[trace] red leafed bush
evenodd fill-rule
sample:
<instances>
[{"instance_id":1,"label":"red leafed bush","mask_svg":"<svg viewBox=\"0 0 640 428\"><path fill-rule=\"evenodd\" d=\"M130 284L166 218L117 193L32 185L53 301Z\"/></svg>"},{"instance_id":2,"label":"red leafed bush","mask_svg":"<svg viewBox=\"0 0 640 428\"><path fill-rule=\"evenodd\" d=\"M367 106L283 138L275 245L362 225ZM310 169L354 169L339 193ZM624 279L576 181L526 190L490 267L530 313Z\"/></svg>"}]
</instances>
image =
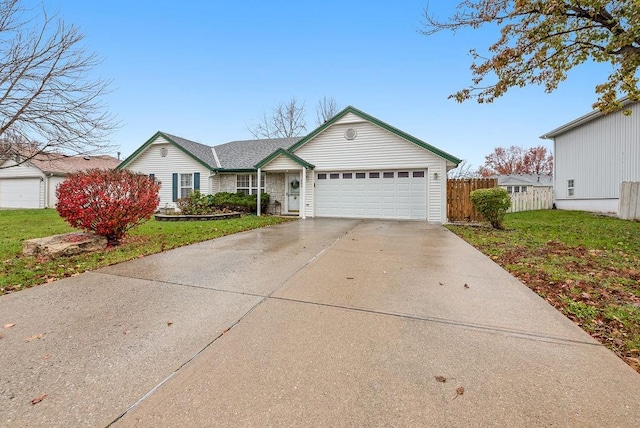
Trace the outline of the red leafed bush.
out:
<instances>
[{"instance_id":1,"label":"red leafed bush","mask_svg":"<svg viewBox=\"0 0 640 428\"><path fill-rule=\"evenodd\" d=\"M129 229L149 219L155 211L159 203L158 193L159 185L146 176L123 170L104 170L94 169L74 174L70 174L67 179L59 185L56 192L58 200L57 211L72 227L80 228L106 237L111 245L116 245Z\"/></svg>"}]
</instances>

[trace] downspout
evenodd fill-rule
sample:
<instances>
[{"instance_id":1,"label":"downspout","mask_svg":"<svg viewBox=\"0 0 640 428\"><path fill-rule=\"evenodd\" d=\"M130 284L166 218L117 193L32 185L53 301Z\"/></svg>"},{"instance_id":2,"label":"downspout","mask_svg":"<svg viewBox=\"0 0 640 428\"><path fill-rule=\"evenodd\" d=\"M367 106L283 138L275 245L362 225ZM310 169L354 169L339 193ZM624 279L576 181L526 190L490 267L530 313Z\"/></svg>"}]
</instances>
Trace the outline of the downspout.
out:
<instances>
[{"instance_id":1,"label":"downspout","mask_svg":"<svg viewBox=\"0 0 640 428\"><path fill-rule=\"evenodd\" d=\"M257 173L257 209L256 214L257 212L257 216L261 216L261 195L260 191L261 185L261 168L258 168Z\"/></svg>"},{"instance_id":2,"label":"downspout","mask_svg":"<svg viewBox=\"0 0 640 428\"><path fill-rule=\"evenodd\" d=\"M301 200L300 203L300 212L299 214L302 219L306 219L306 203L305 205L306 198L306 167L303 166L301 172L301 183L302 189L300 193Z\"/></svg>"}]
</instances>

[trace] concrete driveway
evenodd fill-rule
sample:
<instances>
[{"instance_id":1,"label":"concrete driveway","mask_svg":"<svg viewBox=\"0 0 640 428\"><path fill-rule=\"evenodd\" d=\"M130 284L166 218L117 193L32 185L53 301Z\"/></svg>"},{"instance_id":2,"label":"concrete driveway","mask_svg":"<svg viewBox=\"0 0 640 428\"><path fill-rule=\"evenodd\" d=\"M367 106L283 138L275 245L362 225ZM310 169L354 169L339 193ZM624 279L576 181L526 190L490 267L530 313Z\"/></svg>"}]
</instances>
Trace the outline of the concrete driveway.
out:
<instances>
[{"instance_id":1,"label":"concrete driveway","mask_svg":"<svg viewBox=\"0 0 640 428\"><path fill-rule=\"evenodd\" d=\"M640 426L640 376L492 261L440 226L411 222L308 219L217 239L125 263L0 298L0 325L16 323L0 332L0 426L354 426Z\"/></svg>"}]
</instances>

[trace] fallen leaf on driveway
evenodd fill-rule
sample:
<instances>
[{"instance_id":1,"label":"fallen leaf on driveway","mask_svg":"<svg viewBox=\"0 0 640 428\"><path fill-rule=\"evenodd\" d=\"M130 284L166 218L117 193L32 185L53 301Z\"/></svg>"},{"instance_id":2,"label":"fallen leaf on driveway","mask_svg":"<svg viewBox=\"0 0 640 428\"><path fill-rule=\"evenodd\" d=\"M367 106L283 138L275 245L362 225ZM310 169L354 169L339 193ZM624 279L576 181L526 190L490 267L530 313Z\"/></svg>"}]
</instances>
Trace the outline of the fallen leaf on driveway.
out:
<instances>
[{"instance_id":1,"label":"fallen leaf on driveway","mask_svg":"<svg viewBox=\"0 0 640 428\"><path fill-rule=\"evenodd\" d=\"M443 376L435 376L435 380L442 383L445 383L447 379Z\"/></svg>"},{"instance_id":2,"label":"fallen leaf on driveway","mask_svg":"<svg viewBox=\"0 0 640 428\"><path fill-rule=\"evenodd\" d=\"M345 279L352 280L355 278L353 277L348 277Z\"/></svg>"},{"instance_id":3,"label":"fallen leaf on driveway","mask_svg":"<svg viewBox=\"0 0 640 428\"><path fill-rule=\"evenodd\" d=\"M34 405L39 403L45 399L45 398L49 395L45 393L40 396L31 400L31 404Z\"/></svg>"},{"instance_id":4,"label":"fallen leaf on driveway","mask_svg":"<svg viewBox=\"0 0 640 428\"><path fill-rule=\"evenodd\" d=\"M13 323L8 323L10 324L5 324L3 327L3 329L7 329L15 326L17 324Z\"/></svg>"},{"instance_id":5,"label":"fallen leaf on driveway","mask_svg":"<svg viewBox=\"0 0 640 428\"><path fill-rule=\"evenodd\" d=\"M44 334L42 332L41 334L37 334L29 337L25 340L29 341L42 339L44 336Z\"/></svg>"},{"instance_id":6,"label":"fallen leaf on driveway","mask_svg":"<svg viewBox=\"0 0 640 428\"><path fill-rule=\"evenodd\" d=\"M167 322L167 326L171 326L173 323L173 321L169 320Z\"/></svg>"},{"instance_id":7,"label":"fallen leaf on driveway","mask_svg":"<svg viewBox=\"0 0 640 428\"><path fill-rule=\"evenodd\" d=\"M456 394L452 399L452 400L457 398L459 396L463 395L465 390L464 391L464 387L458 387L456 390Z\"/></svg>"},{"instance_id":8,"label":"fallen leaf on driveway","mask_svg":"<svg viewBox=\"0 0 640 428\"><path fill-rule=\"evenodd\" d=\"M443 285L443 283L441 282L439 282L439 285Z\"/></svg>"},{"instance_id":9,"label":"fallen leaf on driveway","mask_svg":"<svg viewBox=\"0 0 640 428\"><path fill-rule=\"evenodd\" d=\"M464 288L468 289L469 288L470 288L468 284L465 283L464 286Z\"/></svg>"}]
</instances>

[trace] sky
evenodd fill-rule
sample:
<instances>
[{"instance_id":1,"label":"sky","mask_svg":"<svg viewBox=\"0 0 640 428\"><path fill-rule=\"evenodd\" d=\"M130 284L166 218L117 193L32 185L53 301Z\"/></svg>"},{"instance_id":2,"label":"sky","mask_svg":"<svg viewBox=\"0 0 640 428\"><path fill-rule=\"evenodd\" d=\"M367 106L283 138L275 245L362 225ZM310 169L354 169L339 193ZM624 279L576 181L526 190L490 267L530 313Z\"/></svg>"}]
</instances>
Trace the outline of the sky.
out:
<instances>
[{"instance_id":1,"label":"sky","mask_svg":"<svg viewBox=\"0 0 640 428\"><path fill-rule=\"evenodd\" d=\"M315 106L322 97L333 97L340 108L350 105L478 167L495 147L553 145L539 136L590 111L597 98L593 88L608 76L607 67L589 65L573 70L557 91L549 95L537 86L513 89L492 104L458 103L447 96L471 84L469 49L475 48L482 52L496 39L496 28L440 33L429 37L419 34L428 0L350 0L296 1L272 0L218 1L44 0L45 8L79 27L85 35L85 46L103 59L94 75L111 81L112 92L103 100L122 125L111 137L124 160L159 130L208 145L253 138L248 128L278 104L294 98L306 104L308 132L315 128ZM455 2L448 0L431 0L429 8L443 18L453 13Z\"/></svg>"}]
</instances>

